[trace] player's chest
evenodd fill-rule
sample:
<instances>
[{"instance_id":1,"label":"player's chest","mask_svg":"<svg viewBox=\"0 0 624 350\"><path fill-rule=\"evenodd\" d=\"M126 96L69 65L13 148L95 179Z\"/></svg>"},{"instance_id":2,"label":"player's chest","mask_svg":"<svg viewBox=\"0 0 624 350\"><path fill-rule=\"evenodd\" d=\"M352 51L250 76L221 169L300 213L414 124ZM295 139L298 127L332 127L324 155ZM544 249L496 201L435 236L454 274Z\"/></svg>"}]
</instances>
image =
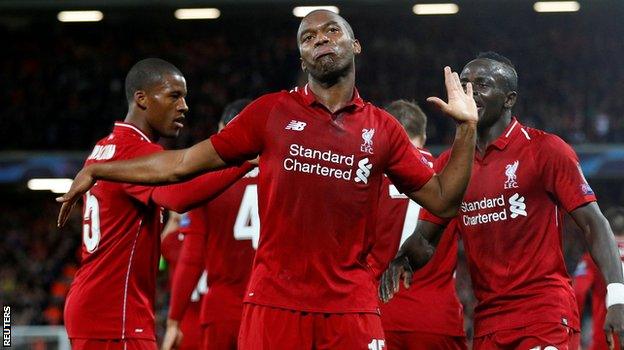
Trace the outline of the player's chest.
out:
<instances>
[{"instance_id":1,"label":"player's chest","mask_svg":"<svg viewBox=\"0 0 624 350\"><path fill-rule=\"evenodd\" d=\"M545 193L541 178L541 172L530 152L521 152L488 157L475 161L469 186L460 207L460 224L466 229L478 229L484 225L488 226L507 223L511 221L527 218L531 212L538 210L539 203L544 200Z\"/></svg>"}]
</instances>

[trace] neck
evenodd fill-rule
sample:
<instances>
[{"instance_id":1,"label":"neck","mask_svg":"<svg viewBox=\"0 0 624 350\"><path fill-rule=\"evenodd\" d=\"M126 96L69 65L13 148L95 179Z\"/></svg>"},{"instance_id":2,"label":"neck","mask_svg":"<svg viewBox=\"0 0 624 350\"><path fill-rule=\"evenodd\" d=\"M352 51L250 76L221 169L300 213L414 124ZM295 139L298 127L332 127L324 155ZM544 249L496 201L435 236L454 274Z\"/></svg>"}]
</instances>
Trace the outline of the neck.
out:
<instances>
[{"instance_id":1,"label":"neck","mask_svg":"<svg viewBox=\"0 0 624 350\"><path fill-rule=\"evenodd\" d=\"M335 80L328 82L322 82L309 75L308 78L308 85L310 89L314 94L318 102L325 106L330 111L333 113L346 106L348 102L352 100L355 84L355 72L352 68L347 74L339 77Z\"/></svg>"},{"instance_id":2,"label":"neck","mask_svg":"<svg viewBox=\"0 0 624 350\"><path fill-rule=\"evenodd\" d=\"M135 107L131 106L124 120L125 123L128 123L133 125L142 131L151 141L155 142L158 140L158 136L154 131L149 125L147 121L147 118L142 115L142 111L140 112L136 111Z\"/></svg>"},{"instance_id":3,"label":"neck","mask_svg":"<svg viewBox=\"0 0 624 350\"><path fill-rule=\"evenodd\" d=\"M505 111L503 115L492 125L483 129L478 129L477 136L477 147L481 154L484 154L488 146L501 136L511 122L511 111Z\"/></svg>"},{"instance_id":4,"label":"neck","mask_svg":"<svg viewBox=\"0 0 624 350\"><path fill-rule=\"evenodd\" d=\"M418 148L423 148L425 143L422 137L414 137L410 139L410 140L412 144L413 145Z\"/></svg>"}]
</instances>

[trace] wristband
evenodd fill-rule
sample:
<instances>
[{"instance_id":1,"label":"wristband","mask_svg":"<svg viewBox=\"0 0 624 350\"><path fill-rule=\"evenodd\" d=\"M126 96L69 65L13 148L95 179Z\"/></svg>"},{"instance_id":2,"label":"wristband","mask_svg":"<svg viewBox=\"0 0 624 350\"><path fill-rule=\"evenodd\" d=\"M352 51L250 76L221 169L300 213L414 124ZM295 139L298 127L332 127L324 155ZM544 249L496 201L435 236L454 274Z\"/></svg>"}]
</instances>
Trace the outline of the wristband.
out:
<instances>
[{"instance_id":1,"label":"wristband","mask_svg":"<svg viewBox=\"0 0 624 350\"><path fill-rule=\"evenodd\" d=\"M620 283L611 283L607 285L606 307L608 308L613 305L620 304L624 304L624 284Z\"/></svg>"}]
</instances>

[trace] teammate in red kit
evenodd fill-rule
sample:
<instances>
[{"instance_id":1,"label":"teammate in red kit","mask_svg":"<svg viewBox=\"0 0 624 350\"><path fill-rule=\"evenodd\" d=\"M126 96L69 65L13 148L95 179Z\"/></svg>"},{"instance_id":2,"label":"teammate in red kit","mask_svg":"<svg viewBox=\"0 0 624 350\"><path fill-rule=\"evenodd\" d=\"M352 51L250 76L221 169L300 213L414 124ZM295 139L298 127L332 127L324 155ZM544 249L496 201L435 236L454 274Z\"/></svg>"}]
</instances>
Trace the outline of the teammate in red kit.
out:
<instances>
[{"instance_id":1,"label":"teammate in red kit","mask_svg":"<svg viewBox=\"0 0 624 350\"><path fill-rule=\"evenodd\" d=\"M205 349L236 350L243 305L243 299L258 241L260 225L258 212L257 189L257 180L258 171L254 169L211 202L190 211L186 214L182 231L185 236L178 268L174 277L167 328L162 347L163 350L173 349L181 336L183 344L187 338L181 319L183 314L185 319L190 307L189 299L194 285L202 272L207 270L210 287L202 302L200 320L201 324L202 342L195 349ZM235 117L251 100L240 99L232 103L225 108L220 124L220 130Z\"/></svg>"},{"instance_id":2,"label":"teammate in red kit","mask_svg":"<svg viewBox=\"0 0 624 350\"><path fill-rule=\"evenodd\" d=\"M174 276L179 269L179 264L183 243L186 237L182 231L188 226L188 219L186 214L179 214L170 210L169 218L161 235L161 253L167 264L168 274L168 288L171 293ZM201 343L200 312L202 296L207 291L207 285L205 275L195 284L194 288L188 297L188 305L179 323L179 327L184 336L178 346L178 350L191 350L198 349Z\"/></svg>"},{"instance_id":3,"label":"teammate in red kit","mask_svg":"<svg viewBox=\"0 0 624 350\"><path fill-rule=\"evenodd\" d=\"M605 305L605 300L607 291L605 281L598 268L592 259L590 254L586 253L578 264L573 277L573 283L579 310L579 315L583 316L583 311L588 294L591 294L592 333L593 337L589 350L605 350L609 349L603 330L602 330L607 312ZM620 207L616 207L605 210L605 215L615 235L619 250L621 260L624 261L624 208ZM621 347L617 346L614 348L618 349Z\"/></svg>"},{"instance_id":4,"label":"teammate in red kit","mask_svg":"<svg viewBox=\"0 0 624 350\"><path fill-rule=\"evenodd\" d=\"M73 349L156 349L154 322L155 283L160 252L160 234L162 226L162 208L183 210L212 198L248 171L244 166L234 168L196 178L189 182L157 188L116 182L98 181L92 189L84 194L84 204L82 260L67 297L65 307L65 324ZM162 147L154 142L161 136L176 137L188 108L185 101L186 85L184 77L174 65L160 59L151 58L140 61L130 69L125 82L129 110L124 122L116 122L112 133L98 142L85 162L86 166L136 157L161 151Z\"/></svg>"},{"instance_id":5,"label":"teammate in red kit","mask_svg":"<svg viewBox=\"0 0 624 350\"><path fill-rule=\"evenodd\" d=\"M479 302L475 310L474 349L579 349L579 322L574 293L564 264L561 235L563 211L568 212L584 231L592 254L610 284L609 309L605 326L609 331L620 332L624 329L624 288L621 264L611 229L599 208L594 194L583 175L576 155L570 146L554 135L522 125L511 113L517 97L517 74L511 62L503 56L491 52L482 54L465 66L461 74L462 84L472 83L479 114L477 148L471 180L455 220L463 240L475 294ZM446 222L423 210L416 231L406 242L382 279L381 298L388 300L399 287L398 277L405 271L424 265L431 253L430 241L436 241ZM436 162L436 168L445 164L449 153L445 152Z\"/></svg>"},{"instance_id":6,"label":"teammate in red kit","mask_svg":"<svg viewBox=\"0 0 624 350\"><path fill-rule=\"evenodd\" d=\"M467 349L463 324L463 313L462 306L456 294L454 273L457 262L457 236L454 229L449 228L442 236L431 262L424 268L413 275L410 288L397 293L391 301L381 305L381 316L388 349L423 349ZM381 274L396 254L400 244L414 231L420 207L396 189L386 176L382 186L382 195L379 201L379 209L377 226L379 234L377 241L371 253L371 266ZM417 105L403 100L391 102L385 109L398 120L405 129L412 143L427 159L433 168L434 157L428 151L423 149L426 139L426 116Z\"/></svg>"},{"instance_id":7,"label":"teammate in red kit","mask_svg":"<svg viewBox=\"0 0 624 350\"><path fill-rule=\"evenodd\" d=\"M448 93L448 104L435 97L429 100L458 122L453 151L447 166L435 175L426 160L411 144L405 132L394 118L361 98L355 87L355 57L362 50L350 26L341 16L329 11L313 11L302 20L297 36L302 68L308 75L308 83L304 88L265 95L253 102L218 134L188 149L163 152L127 161L90 165L78 174L69 192L57 200L63 203L59 217L60 222L64 222L73 203L99 179L145 183L163 183L180 181L207 171L259 156L258 196L261 227L260 240L245 298L239 341L239 349L383 349L385 344L378 308L375 281L365 261L375 241L375 221L383 173L387 174L398 189L432 212L445 217L455 215L470 175L476 136L477 111L470 85L463 91L457 74L445 67L445 81Z\"/></svg>"}]
</instances>

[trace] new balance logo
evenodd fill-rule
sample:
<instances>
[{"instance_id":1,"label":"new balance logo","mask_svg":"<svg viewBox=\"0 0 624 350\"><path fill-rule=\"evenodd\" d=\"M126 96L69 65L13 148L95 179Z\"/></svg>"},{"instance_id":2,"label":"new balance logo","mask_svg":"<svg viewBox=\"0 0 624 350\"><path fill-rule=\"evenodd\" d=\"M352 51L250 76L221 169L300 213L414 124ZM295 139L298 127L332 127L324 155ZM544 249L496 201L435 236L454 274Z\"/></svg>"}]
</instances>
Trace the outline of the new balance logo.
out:
<instances>
[{"instance_id":1,"label":"new balance logo","mask_svg":"<svg viewBox=\"0 0 624 350\"><path fill-rule=\"evenodd\" d=\"M527 216L526 208L526 204L524 203L525 199L524 197L519 195L518 193L517 193L512 196L509 199L510 208L509 209L511 213L511 215L510 213L511 218L516 218L521 215L523 216Z\"/></svg>"},{"instance_id":2,"label":"new balance logo","mask_svg":"<svg viewBox=\"0 0 624 350\"><path fill-rule=\"evenodd\" d=\"M368 179L370 175L372 167L372 164L369 164L369 160L368 158L364 158L358 162L358 170L356 171L356 175L355 182L362 182L367 185Z\"/></svg>"},{"instance_id":3,"label":"new balance logo","mask_svg":"<svg viewBox=\"0 0 624 350\"><path fill-rule=\"evenodd\" d=\"M287 126L286 125L285 130L289 130L300 131L304 130L304 129L307 124L307 123L299 121L293 120L291 120Z\"/></svg>"}]
</instances>

